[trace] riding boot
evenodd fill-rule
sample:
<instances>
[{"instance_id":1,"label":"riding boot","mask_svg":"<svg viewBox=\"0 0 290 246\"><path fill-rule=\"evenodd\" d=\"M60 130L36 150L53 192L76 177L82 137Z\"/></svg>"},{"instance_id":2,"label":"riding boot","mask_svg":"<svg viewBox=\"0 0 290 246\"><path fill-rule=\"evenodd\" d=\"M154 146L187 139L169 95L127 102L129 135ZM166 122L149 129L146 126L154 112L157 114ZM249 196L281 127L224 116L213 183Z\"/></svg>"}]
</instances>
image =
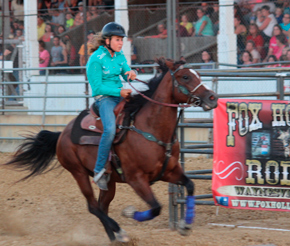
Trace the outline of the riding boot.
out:
<instances>
[{"instance_id":1,"label":"riding boot","mask_svg":"<svg viewBox=\"0 0 290 246\"><path fill-rule=\"evenodd\" d=\"M94 176L93 180L95 184L97 184L100 189L103 190L108 190L107 184L108 180L107 179L107 175L105 175L105 173L106 169L104 167L99 173L95 173Z\"/></svg>"}]
</instances>

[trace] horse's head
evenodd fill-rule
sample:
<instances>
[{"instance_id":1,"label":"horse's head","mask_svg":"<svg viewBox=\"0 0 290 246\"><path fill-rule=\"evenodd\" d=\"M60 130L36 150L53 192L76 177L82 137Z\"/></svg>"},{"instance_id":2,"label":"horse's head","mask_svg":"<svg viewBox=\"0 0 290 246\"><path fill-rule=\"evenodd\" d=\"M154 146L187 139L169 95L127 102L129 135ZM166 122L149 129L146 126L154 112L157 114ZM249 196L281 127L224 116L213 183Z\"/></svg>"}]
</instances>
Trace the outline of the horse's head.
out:
<instances>
[{"instance_id":1,"label":"horse's head","mask_svg":"<svg viewBox=\"0 0 290 246\"><path fill-rule=\"evenodd\" d=\"M175 62L175 63L171 60L166 60L165 63L168 68L172 78L173 88L173 96L175 101L179 103L186 103L191 104L194 106L198 106L202 107L204 111L207 111L217 107L217 103L218 97L216 93L206 87L201 81L200 75L183 61Z\"/></svg>"}]
</instances>

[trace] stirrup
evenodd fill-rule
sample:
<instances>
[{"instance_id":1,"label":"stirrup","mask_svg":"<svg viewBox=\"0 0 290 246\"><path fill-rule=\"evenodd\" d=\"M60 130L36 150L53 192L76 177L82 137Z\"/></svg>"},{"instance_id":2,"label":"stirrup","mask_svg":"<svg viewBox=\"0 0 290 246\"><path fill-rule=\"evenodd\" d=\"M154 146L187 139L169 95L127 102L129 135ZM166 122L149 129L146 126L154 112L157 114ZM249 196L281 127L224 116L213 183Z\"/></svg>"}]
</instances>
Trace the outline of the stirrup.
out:
<instances>
[{"instance_id":1,"label":"stirrup","mask_svg":"<svg viewBox=\"0 0 290 246\"><path fill-rule=\"evenodd\" d=\"M107 184L108 180L107 181L107 176L105 175L104 174L106 170L106 169L103 168L99 173L95 173L95 175L93 179L94 183L97 184L98 187L102 190L108 190Z\"/></svg>"},{"instance_id":2,"label":"stirrup","mask_svg":"<svg viewBox=\"0 0 290 246\"><path fill-rule=\"evenodd\" d=\"M98 173L95 172L94 174L93 181L96 185L97 183L103 175L105 173L106 169L104 168Z\"/></svg>"}]
</instances>

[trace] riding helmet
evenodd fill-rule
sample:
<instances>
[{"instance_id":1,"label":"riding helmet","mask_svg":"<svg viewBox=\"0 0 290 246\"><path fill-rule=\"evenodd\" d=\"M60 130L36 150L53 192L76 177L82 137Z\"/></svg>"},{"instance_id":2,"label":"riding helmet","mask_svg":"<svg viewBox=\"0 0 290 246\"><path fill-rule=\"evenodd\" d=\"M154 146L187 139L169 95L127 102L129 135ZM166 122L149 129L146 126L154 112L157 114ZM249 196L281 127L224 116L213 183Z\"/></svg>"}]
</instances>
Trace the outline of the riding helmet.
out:
<instances>
[{"instance_id":1,"label":"riding helmet","mask_svg":"<svg viewBox=\"0 0 290 246\"><path fill-rule=\"evenodd\" d=\"M110 22L103 27L102 32L102 38L106 39L107 38L111 38L109 37L115 36L126 37L125 29L120 25L114 22Z\"/></svg>"}]
</instances>

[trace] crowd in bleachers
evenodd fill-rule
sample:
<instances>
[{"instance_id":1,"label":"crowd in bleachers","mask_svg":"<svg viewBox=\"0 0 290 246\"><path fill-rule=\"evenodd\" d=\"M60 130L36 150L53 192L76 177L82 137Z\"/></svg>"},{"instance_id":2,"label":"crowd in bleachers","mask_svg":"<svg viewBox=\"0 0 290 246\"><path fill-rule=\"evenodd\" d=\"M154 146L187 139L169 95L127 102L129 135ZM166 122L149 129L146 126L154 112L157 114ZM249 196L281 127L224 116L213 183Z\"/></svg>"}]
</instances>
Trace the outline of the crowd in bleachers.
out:
<instances>
[{"instance_id":1,"label":"crowd in bleachers","mask_svg":"<svg viewBox=\"0 0 290 246\"><path fill-rule=\"evenodd\" d=\"M275 61L288 61L290 52L290 2L277 0L275 1L259 0L236 0L234 6L234 31L237 36L238 64L250 65L256 63ZM63 33L83 24L84 22L83 0L38 0L38 15L37 22L38 38L41 49L48 50L49 58L49 63L44 63L50 66L71 66L84 65L84 46L80 48L81 44L73 44L69 35L63 35ZM218 3L206 2L202 2L199 6L195 6L193 11L184 12L180 15L180 19L176 19L176 31L177 35L182 37L215 36L219 33L219 7ZM11 16L11 25L9 39L24 39L24 15L23 0L10 0L9 5ZM87 10L85 13L87 21L97 17L114 3L113 1L101 0L87 0ZM167 38L167 32L164 24L158 24L158 33L155 35L147 36L144 38ZM88 42L86 46L90 47L90 38L93 33L91 30L87 35ZM290 66L289 64L281 64L281 66ZM40 65L43 66L43 62L40 58ZM216 57L214 53L210 57ZM56 56L58 61L55 63Z\"/></svg>"}]
</instances>

